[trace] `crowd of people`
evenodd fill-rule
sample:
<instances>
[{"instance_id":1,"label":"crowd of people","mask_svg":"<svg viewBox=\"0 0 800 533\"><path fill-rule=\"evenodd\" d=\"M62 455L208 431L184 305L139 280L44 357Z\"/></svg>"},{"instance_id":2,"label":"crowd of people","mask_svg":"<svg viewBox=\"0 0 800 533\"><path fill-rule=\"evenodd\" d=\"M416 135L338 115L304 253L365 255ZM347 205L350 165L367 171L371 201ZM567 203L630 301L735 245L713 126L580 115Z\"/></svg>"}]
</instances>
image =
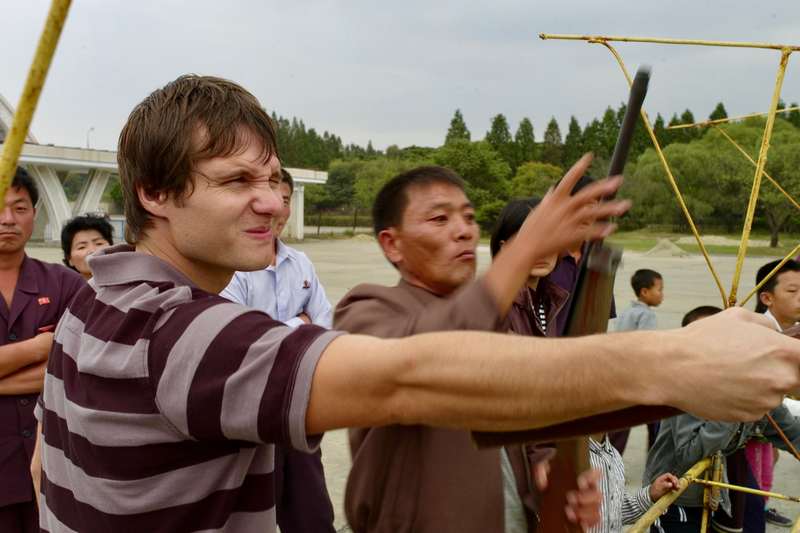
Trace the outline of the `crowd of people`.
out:
<instances>
[{"instance_id":1,"label":"crowd of people","mask_svg":"<svg viewBox=\"0 0 800 533\"><path fill-rule=\"evenodd\" d=\"M102 215L77 216L62 229L63 267L30 259L23 249L32 232L38 192L29 175L19 167L0 214L0 316L7 322L0 336L0 474L0 531L128 531L333 532L334 513L325 483L319 443L325 430L349 428L352 463L344 501L348 525L357 532L535 532L552 449L528 443L479 451L469 430L506 431L538 427L641 404L674 406L687 413L649 426L651 442L643 488L628 494L622 458L627 432L591 435L589 471L578 473L578 488L564 500L564 519L596 532L615 532L640 517L656 500L678 487L678 477L698 460L719 451L728 457L727 476L767 489L774 454L761 441L784 447L764 416L768 411L795 445L800 447L800 422L781 401L800 389L800 343L776 332L800 321L800 264L790 260L760 289L758 313L702 307L689 312L681 330L657 330L654 308L663 301L664 277L652 270L637 271L631 281L636 300L615 319L619 334L562 339L577 278L589 244L615 230L608 218L625 213L630 203L611 199L622 179L592 180L584 176L592 157L581 158L545 197L513 200L501 212L490 242L492 265L476 278L479 230L464 181L450 169L426 165L393 177L378 193L372 212L377 245L400 278L394 287L365 283L352 288L333 309L309 258L280 239L290 213L294 182L277 157L273 125L258 101L238 84L214 77L184 76L153 92L133 110L121 133L118 157L125 204L126 243L114 247L112 227ZM653 531L698 531L702 495L693 486L653 525ZM746 517L774 518L775 511L724 493L713 523L725 531L741 531ZM759 269L759 282L776 264Z\"/></svg>"}]
</instances>

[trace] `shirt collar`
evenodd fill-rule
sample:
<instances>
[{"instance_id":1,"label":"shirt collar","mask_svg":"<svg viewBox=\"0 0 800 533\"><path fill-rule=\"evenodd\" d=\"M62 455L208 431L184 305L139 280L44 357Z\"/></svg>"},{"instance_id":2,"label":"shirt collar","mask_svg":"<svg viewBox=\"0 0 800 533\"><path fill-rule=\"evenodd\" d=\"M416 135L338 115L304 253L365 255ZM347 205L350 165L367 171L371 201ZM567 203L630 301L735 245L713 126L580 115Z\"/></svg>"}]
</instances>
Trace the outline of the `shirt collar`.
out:
<instances>
[{"instance_id":1,"label":"shirt collar","mask_svg":"<svg viewBox=\"0 0 800 533\"><path fill-rule=\"evenodd\" d=\"M88 259L88 263L93 273L93 282L98 286L110 286L144 281L159 282L168 282L177 285L196 287L194 283L182 273L161 259L155 256L135 251L135 247L125 244L121 244L100 250L92 254Z\"/></svg>"},{"instance_id":2,"label":"shirt collar","mask_svg":"<svg viewBox=\"0 0 800 533\"><path fill-rule=\"evenodd\" d=\"M632 305L635 306L640 307L649 308L650 306L638 300L634 300L633 302L632 300Z\"/></svg>"},{"instance_id":3,"label":"shirt collar","mask_svg":"<svg viewBox=\"0 0 800 533\"><path fill-rule=\"evenodd\" d=\"M285 244L279 239L277 238L275 266L271 265L266 268L276 268L284 261L293 259L293 249Z\"/></svg>"},{"instance_id":4,"label":"shirt collar","mask_svg":"<svg viewBox=\"0 0 800 533\"><path fill-rule=\"evenodd\" d=\"M26 255L26 254L20 267L20 271L19 278L17 282L16 289L20 290L27 293L36 294L38 293L38 282L37 277L33 271L33 260Z\"/></svg>"},{"instance_id":5,"label":"shirt collar","mask_svg":"<svg viewBox=\"0 0 800 533\"><path fill-rule=\"evenodd\" d=\"M783 331L783 329L778 321L770 311L768 308L763 314L773 322L778 331Z\"/></svg>"}]
</instances>

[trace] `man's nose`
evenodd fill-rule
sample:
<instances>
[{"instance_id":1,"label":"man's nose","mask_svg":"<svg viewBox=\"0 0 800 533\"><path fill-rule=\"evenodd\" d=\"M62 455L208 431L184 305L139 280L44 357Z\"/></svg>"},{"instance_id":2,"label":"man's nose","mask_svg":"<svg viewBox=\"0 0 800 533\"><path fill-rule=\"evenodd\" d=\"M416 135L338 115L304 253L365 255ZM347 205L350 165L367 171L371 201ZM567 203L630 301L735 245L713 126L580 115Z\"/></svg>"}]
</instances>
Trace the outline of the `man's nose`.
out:
<instances>
[{"instance_id":1,"label":"man's nose","mask_svg":"<svg viewBox=\"0 0 800 533\"><path fill-rule=\"evenodd\" d=\"M16 223L14 218L10 207L5 207L0 213L0 224L7 225L15 225Z\"/></svg>"},{"instance_id":2,"label":"man's nose","mask_svg":"<svg viewBox=\"0 0 800 533\"><path fill-rule=\"evenodd\" d=\"M455 226L455 230L456 238L460 240L465 240L470 239L473 235L473 228L472 224L467 221L464 217L456 217Z\"/></svg>"},{"instance_id":3,"label":"man's nose","mask_svg":"<svg viewBox=\"0 0 800 533\"><path fill-rule=\"evenodd\" d=\"M265 188L257 191L253 206L254 211L261 214L275 215L282 208L283 202L282 197L277 190L270 188Z\"/></svg>"}]
</instances>

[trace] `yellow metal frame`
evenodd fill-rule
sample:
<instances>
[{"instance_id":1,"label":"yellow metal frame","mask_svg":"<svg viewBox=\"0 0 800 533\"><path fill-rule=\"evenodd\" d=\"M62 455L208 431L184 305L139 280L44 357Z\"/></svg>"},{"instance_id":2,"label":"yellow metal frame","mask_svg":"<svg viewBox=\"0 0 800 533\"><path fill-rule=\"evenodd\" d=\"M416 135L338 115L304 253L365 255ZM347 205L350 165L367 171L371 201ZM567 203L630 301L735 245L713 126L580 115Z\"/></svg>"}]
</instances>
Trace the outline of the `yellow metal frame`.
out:
<instances>
[{"instance_id":1,"label":"yellow metal frame","mask_svg":"<svg viewBox=\"0 0 800 533\"><path fill-rule=\"evenodd\" d=\"M24 142L27 136L34 113L54 54L72 0L52 0L45 26L39 40L35 54L7 136L3 145L3 149L0 155L0 209L4 208L5 192L13 179Z\"/></svg>"},{"instance_id":2,"label":"yellow metal frame","mask_svg":"<svg viewBox=\"0 0 800 533\"><path fill-rule=\"evenodd\" d=\"M616 59L628 83L632 84L632 79L622 58L611 42L645 43L658 44L766 49L780 51L781 55L764 132L757 160L753 162L756 168L747 208L731 286L727 294L686 204L677 182L671 170L645 111L641 113L643 124L647 131L684 215L703 256L722 299L723 306L727 307L737 305L737 298L744 261L746 254L762 178L765 174L768 153L783 82L791 53L800 50L800 46L753 42L722 41L593 35L557 34L540 33L539 37L544 40L571 40L603 45ZM678 127L689 127L720 124L733 119L724 119L689 125L681 125ZM780 189L792 202L800 210L800 205L770 177L766 178ZM756 114L738 118L761 115Z\"/></svg>"},{"instance_id":3,"label":"yellow metal frame","mask_svg":"<svg viewBox=\"0 0 800 533\"><path fill-rule=\"evenodd\" d=\"M550 34L542 33L538 36L544 40L571 40L603 45L616 60L629 85L632 85L632 79L620 54L610 43L617 42L765 49L780 51L781 55L777 70L769 111L737 117L672 126L668 129L696 127L713 127L738 149L755 167L753 182L745 216L731 287L727 295L681 192L645 111L641 110L641 118L670 184L722 298L723 306L727 307L737 305L737 298L744 260L746 256L755 211L763 176L774 186L799 210L800 205L779 183L765 172L776 113L800 109L800 107L777 109L790 54L800 50L800 46L752 42L721 41L590 35ZM709 510L715 493L723 488L748 492L790 501L800 502L800 497L794 497L731 485L720 482L721 462L718 458L715 464L710 457L697 462L680 480L679 488L663 497L630 529L628 533L638 533L647 531L652 523L682 494L691 483L705 484L704 497L704 509L701 531L706 531L709 521ZM767 116L757 160L755 160L719 126L725 123L755 116ZM800 250L799 244L767 277L745 297L739 305L746 303L769 278ZM800 533L800 517L793 529L793 533ZM782 434L775 421L770 417L770 423ZM800 461L800 455L789 443L790 448ZM709 472L713 464L717 466Z\"/></svg>"},{"instance_id":4,"label":"yellow metal frame","mask_svg":"<svg viewBox=\"0 0 800 533\"><path fill-rule=\"evenodd\" d=\"M709 521L709 508L711 489L727 489L761 496L767 498L771 498L800 503L800 496L790 496L775 492L759 490L708 479L709 474L716 478L719 469L715 467L715 460L711 458L705 458L689 469L679 480L679 485L678 489L667 494L660 499L629 529L627 533L646 533L650 527L685 490L693 483L704 485L704 510L701 525L701 532L705 532ZM800 533L800 516L797 520L791 533ZM708 472L713 469L714 473Z\"/></svg>"}]
</instances>

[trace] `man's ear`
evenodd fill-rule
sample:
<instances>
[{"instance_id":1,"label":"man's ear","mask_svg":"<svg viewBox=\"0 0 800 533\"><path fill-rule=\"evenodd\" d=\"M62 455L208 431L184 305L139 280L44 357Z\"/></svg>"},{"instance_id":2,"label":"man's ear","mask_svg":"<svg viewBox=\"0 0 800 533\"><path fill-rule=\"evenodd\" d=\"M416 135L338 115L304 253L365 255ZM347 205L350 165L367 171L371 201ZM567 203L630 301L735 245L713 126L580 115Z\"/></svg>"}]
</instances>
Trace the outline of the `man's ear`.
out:
<instances>
[{"instance_id":1,"label":"man's ear","mask_svg":"<svg viewBox=\"0 0 800 533\"><path fill-rule=\"evenodd\" d=\"M768 291L764 291L760 293L759 292L758 297L760 302L767 307L770 307L773 302L774 298L772 293Z\"/></svg>"},{"instance_id":2,"label":"man's ear","mask_svg":"<svg viewBox=\"0 0 800 533\"><path fill-rule=\"evenodd\" d=\"M162 191L152 195L144 191L144 190L141 186L137 186L137 193L140 203L145 210L155 217L166 218L166 212L168 201L168 195L166 192Z\"/></svg>"},{"instance_id":3,"label":"man's ear","mask_svg":"<svg viewBox=\"0 0 800 533\"><path fill-rule=\"evenodd\" d=\"M395 228L391 227L379 232L377 239L387 259L393 264L397 264L403 259L403 255L400 249L400 239L398 233Z\"/></svg>"}]
</instances>

